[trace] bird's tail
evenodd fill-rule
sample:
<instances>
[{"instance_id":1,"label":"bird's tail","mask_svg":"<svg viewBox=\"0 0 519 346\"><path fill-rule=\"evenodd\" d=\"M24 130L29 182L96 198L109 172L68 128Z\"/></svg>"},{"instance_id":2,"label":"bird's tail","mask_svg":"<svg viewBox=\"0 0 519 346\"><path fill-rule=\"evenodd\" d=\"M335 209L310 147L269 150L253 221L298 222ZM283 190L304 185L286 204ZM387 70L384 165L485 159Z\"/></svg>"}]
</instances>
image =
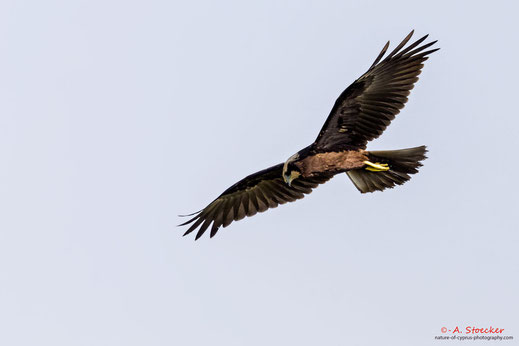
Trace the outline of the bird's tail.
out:
<instances>
[{"instance_id":1,"label":"bird's tail","mask_svg":"<svg viewBox=\"0 0 519 346\"><path fill-rule=\"evenodd\" d=\"M368 152L369 161L375 165L373 167L380 165L381 170L367 166L359 169L351 170L346 172L350 179L361 193L373 192L379 190L381 191L387 188L391 188L397 185L402 185L411 178L410 175L417 173L422 161L426 159L425 153L427 152L425 145L418 147L398 150L380 151L372 151Z\"/></svg>"}]
</instances>

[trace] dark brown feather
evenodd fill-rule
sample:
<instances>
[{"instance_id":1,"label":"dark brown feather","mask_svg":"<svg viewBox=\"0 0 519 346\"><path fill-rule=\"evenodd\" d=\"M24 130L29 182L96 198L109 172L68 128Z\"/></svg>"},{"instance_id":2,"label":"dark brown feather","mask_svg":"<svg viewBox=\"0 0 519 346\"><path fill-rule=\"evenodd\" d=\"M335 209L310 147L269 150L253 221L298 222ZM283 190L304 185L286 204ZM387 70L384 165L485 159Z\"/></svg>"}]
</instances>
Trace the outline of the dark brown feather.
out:
<instances>
[{"instance_id":1,"label":"dark brown feather","mask_svg":"<svg viewBox=\"0 0 519 346\"><path fill-rule=\"evenodd\" d=\"M370 161L388 164L390 169L388 171L376 172L369 171L362 168L354 170L348 171L347 174L361 193L380 191L388 188L392 188L397 185L402 185L412 177L409 176L418 172L418 168L422 166L421 161L426 160L426 146L396 150L382 151L374 151L368 152Z\"/></svg>"},{"instance_id":2,"label":"dark brown feather","mask_svg":"<svg viewBox=\"0 0 519 346\"><path fill-rule=\"evenodd\" d=\"M300 177L294 181L290 188L283 180L282 175L283 163L251 175L243 179L229 188L205 208L199 212L192 218L181 225L192 224L184 235L186 235L198 229L195 240L201 237L207 229L211 226L210 234L211 238L215 235L220 227L225 227L233 222L277 206L303 198L305 194L309 194L314 188L330 179L332 175L324 175L319 177L307 178Z\"/></svg>"},{"instance_id":3,"label":"dark brown feather","mask_svg":"<svg viewBox=\"0 0 519 346\"><path fill-rule=\"evenodd\" d=\"M383 56L387 50L387 44L368 71L346 89L338 98L331 112L313 145L314 149L321 151L332 150L365 149L367 142L380 136L386 128L404 106L410 93L418 79L420 73L427 56L439 49L425 50L433 45L436 41L419 46L428 36L424 36L404 49L413 34L413 30L391 53L382 60Z\"/></svg>"}]
</instances>

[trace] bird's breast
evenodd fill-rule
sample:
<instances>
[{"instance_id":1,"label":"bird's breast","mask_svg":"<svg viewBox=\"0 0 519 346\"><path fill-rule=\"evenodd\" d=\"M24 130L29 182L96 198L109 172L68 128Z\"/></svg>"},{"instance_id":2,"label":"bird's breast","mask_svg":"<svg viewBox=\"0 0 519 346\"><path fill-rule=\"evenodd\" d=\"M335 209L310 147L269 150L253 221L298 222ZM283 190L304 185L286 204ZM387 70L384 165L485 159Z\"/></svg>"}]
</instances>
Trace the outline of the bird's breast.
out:
<instances>
[{"instance_id":1,"label":"bird's breast","mask_svg":"<svg viewBox=\"0 0 519 346\"><path fill-rule=\"evenodd\" d=\"M301 171L303 177L311 177L323 173L338 173L357 168L360 168L364 166L364 161L368 159L367 156L366 151L362 150L346 150L348 151L319 153L308 156L295 163Z\"/></svg>"}]
</instances>

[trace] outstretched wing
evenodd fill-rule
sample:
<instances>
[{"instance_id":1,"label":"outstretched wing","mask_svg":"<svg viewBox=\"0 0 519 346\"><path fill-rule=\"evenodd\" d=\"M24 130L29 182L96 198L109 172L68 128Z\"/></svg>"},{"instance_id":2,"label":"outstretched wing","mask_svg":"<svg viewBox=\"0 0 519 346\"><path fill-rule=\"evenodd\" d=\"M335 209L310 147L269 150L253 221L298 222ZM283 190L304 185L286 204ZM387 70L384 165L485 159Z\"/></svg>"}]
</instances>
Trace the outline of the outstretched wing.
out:
<instances>
[{"instance_id":1,"label":"outstretched wing","mask_svg":"<svg viewBox=\"0 0 519 346\"><path fill-rule=\"evenodd\" d=\"M314 144L315 148L324 150L337 149L365 148L368 141L372 140L381 135L386 128L404 106L407 101L407 97L416 82L423 66L423 62L428 59L428 55L439 49L425 50L438 41L436 41L419 46L429 35L425 36L403 49L415 31L412 31L384 60L380 61L389 47L389 41L384 47L368 71L347 88L338 98L316 140Z\"/></svg>"},{"instance_id":2,"label":"outstretched wing","mask_svg":"<svg viewBox=\"0 0 519 346\"><path fill-rule=\"evenodd\" d=\"M262 212L270 208L274 208L281 204L303 198L305 194L309 194L314 188L330 179L332 175L324 175L320 177L308 178L301 177L293 181L290 188L283 180L282 175L283 164L279 164L269 168L250 175L236 183L225 191L205 208L199 212L195 213L193 218L178 226L181 226L193 223L185 233L185 236L198 228L195 240L201 237L208 228L212 224L210 235L212 238L221 226L226 227L233 221L237 221L247 216L253 216L258 212Z\"/></svg>"}]
</instances>

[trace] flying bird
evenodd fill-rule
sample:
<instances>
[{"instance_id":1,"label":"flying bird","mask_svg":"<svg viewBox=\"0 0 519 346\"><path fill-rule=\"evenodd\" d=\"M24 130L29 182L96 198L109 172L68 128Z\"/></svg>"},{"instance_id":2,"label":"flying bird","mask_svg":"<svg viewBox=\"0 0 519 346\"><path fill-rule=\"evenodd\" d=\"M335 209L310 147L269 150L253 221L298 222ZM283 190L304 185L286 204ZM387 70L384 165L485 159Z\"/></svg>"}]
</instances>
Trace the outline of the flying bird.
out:
<instances>
[{"instance_id":1,"label":"flying bird","mask_svg":"<svg viewBox=\"0 0 519 346\"><path fill-rule=\"evenodd\" d=\"M203 209L187 216L194 216L180 226L191 224L184 236L198 229L195 240L201 237L210 226L210 237L214 236L220 227L225 227L233 222L288 202L292 202L302 198L319 185L326 182L337 174L346 173L358 190L362 193L381 191L404 183L410 179L410 175L417 173L426 152L425 146L397 150L375 151L367 151L366 147L368 142L380 136L386 128L404 106L428 56L440 48L426 50L438 41L422 44L427 39L428 34L406 47L414 32L414 30L390 53L384 58L390 43L388 41L369 69L359 78L343 91L336 101L328 117L314 142L293 155L286 161L248 176L234 184Z\"/></svg>"}]
</instances>

